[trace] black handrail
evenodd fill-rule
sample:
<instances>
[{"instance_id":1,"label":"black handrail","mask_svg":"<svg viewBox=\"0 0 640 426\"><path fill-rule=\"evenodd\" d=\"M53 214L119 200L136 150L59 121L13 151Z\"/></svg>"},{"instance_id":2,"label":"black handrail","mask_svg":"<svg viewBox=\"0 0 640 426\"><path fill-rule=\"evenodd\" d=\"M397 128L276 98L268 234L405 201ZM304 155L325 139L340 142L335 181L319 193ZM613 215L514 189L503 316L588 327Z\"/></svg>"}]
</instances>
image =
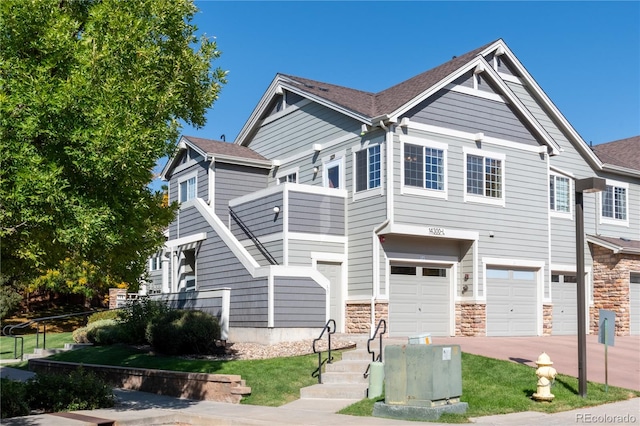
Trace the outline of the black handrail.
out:
<instances>
[{"instance_id":1,"label":"black handrail","mask_svg":"<svg viewBox=\"0 0 640 426\"><path fill-rule=\"evenodd\" d=\"M367 350L372 356L372 362L378 361L382 362L383 358L383 354L382 347L383 349L382 340L382 335L386 333L386 319L381 319L378 324L373 335L367 342ZM375 351L371 350L370 346L371 342L375 340L377 336L381 326L385 326L379 336L379 353L377 358L375 355ZM364 377L367 378L369 373L370 363L364 374Z\"/></svg>"},{"instance_id":2,"label":"black handrail","mask_svg":"<svg viewBox=\"0 0 640 426\"><path fill-rule=\"evenodd\" d=\"M314 378L317 372L318 383L322 383L321 373L323 361L322 360L322 351L318 352L316 348L316 343L321 340L326 330L328 333L328 353L326 361L327 364L331 364L333 359L331 355L331 335L336 332L336 324L333 319L329 319L323 328L318 338L313 341L313 352L318 354L318 369L311 374ZM331 325L333 325L333 330L331 329Z\"/></svg>"},{"instance_id":3,"label":"black handrail","mask_svg":"<svg viewBox=\"0 0 640 426\"><path fill-rule=\"evenodd\" d=\"M3 335L14 339L14 358L18 359L17 346L17 342L19 338L21 343L20 359L22 362L24 353L24 340L23 336L13 334L14 330L25 328L33 324L36 324L36 348L39 348L40 322L43 324L43 349L46 349L46 321L74 316L87 315L93 314L100 311L93 310L95 311L89 311L78 313L60 315L56 316L44 317L35 319L14 325L6 325L2 330Z\"/></svg>"},{"instance_id":4,"label":"black handrail","mask_svg":"<svg viewBox=\"0 0 640 426\"><path fill-rule=\"evenodd\" d=\"M273 257L262 243L258 239L253 233L244 223L230 207L229 212L231 216L236 222L242 231L248 236L258 249L271 265L278 265L277 260Z\"/></svg>"}]
</instances>

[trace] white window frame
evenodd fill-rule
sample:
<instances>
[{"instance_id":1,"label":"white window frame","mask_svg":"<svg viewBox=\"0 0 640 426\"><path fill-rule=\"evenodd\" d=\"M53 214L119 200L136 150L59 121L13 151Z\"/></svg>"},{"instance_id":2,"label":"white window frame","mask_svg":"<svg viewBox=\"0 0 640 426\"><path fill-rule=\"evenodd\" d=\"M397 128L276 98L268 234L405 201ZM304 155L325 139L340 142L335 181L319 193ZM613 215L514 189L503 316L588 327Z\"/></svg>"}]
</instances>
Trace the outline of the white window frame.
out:
<instances>
[{"instance_id":1,"label":"white window frame","mask_svg":"<svg viewBox=\"0 0 640 426\"><path fill-rule=\"evenodd\" d=\"M198 172L192 172L182 176L178 178L178 200L180 204L185 203L194 199L198 197ZM194 178L194 195L192 198L188 198L189 186L188 181ZM182 199L182 184L187 182L187 198Z\"/></svg>"},{"instance_id":2,"label":"white window frame","mask_svg":"<svg viewBox=\"0 0 640 426\"><path fill-rule=\"evenodd\" d=\"M330 189L329 184L328 173L331 168L338 166L339 168L339 188L330 188L333 189L346 189L344 160L345 152L340 152L342 153L337 153L322 159L323 186Z\"/></svg>"},{"instance_id":3,"label":"white window frame","mask_svg":"<svg viewBox=\"0 0 640 426\"><path fill-rule=\"evenodd\" d=\"M552 179L554 180L554 192L557 188L556 179L557 178L567 179L569 183L568 194L569 198L568 203L568 211L558 211L555 204L553 208L550 206L551 196L551 189L549 186L549 198L548 203L551 216L571 219L573 211L572 204L573 206L573 188L574 184L573 181L574 179L568 176L559 173L551 172L549 174L549 185ZM554 195L554 201L558 199L554 193Z\"/></svg>"},{"instance_id":4,"label":"white window frame","mask_svg":"<svg viewBox=\"0 0 640 426\"><path fill-rule=\"evenodd\" d=\"M603 214L604 199L604 195L605 191L603 191L598 194L599 198L599 215L601 224L607 224L623 226L629 226L629 184L626 182L617 181L608 179L606 179L606 185L615 188L620 188L625 190L625 219L617 219L614 217L606 217ZM615 209L615 198L613 201ZM614 216L615 216L615 210L614 211Z\"/></svg>"},{"instance_id":5,"label":"white window frame","mask_svg":"<svg viewBox=\"0 0 640 426\"><path fill-rule=\"evenodd\" d=\"M286 170L280 171L275 175L276 181L277 186L286 182L291 183L299 183L299 167L294 167L296 168L291 168ZM289 180L290 176L294 176L294 180Z\"/></svg>"},{"instance_id":6,"label":"white window frame","mask_svg":"<svg viewBox=\"0 0 640 426\"><path fill-rule=\"evenodd\" d=\"M448 148L448 144L414 137L400 137L401 147L400 175L401 183L401 194L408 194L422 196L426 196L435 198L448 199L448 161L447 156ZM423 146L423 168L424 166L424 148L436 149L443 151L443 190L425 188L421 188L405 185L405 144ZM423 186L425 176L423 171Z\"/></svg>"},{"instance_id":7,"label":"white window frame","mask_svg":"<svg viewBox=\"0 0 640 426\"><path fill-rule=\"evenodd\" d=\"M353 194L353 199L355 200L383 194L383 189L385 157L385 147L383 143L376 143L368 144L362 145L357 145L351 148L352 154L353 176L352 188ZM368 150L376 146L380 146L380 182L379 186L371 188L369 186L369 176L371 163L369 161L369 157ZM367 188L359 191L357 189L357 153L367 151Z\"/></svg>"},{"instance_id":8,"label":"white window frame","mask_svg":"<svg viewBox=\"0 0 640 426\"><path fill-rule=\"evenodd\" d=\"M471 202L494 205L505 207L506 202L506 155L501 153L491 152L473 148L463 147L463 186L464 202ZM468 155L478 156L483 158L483 168L484 166L484 160L488 158L501 161L501 180L500 184L501 188L501 197L489 197L483 194L484 195L471 194L467 192L467 159ZM483 182L486 185L486 178ZM486 186L482 188L486 191Z\"/></svg>"}]
</instances>

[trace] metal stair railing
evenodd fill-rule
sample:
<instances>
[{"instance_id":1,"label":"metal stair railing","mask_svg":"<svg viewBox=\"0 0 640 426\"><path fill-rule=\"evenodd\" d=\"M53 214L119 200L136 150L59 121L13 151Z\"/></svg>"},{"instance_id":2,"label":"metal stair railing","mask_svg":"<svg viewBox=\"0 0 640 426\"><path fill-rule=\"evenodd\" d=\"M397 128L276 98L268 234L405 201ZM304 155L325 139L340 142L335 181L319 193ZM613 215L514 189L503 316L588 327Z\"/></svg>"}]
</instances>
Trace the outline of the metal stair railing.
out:
<instances>
[{"instance_id":1,"label":"metal stair railing","mask_svg":"<svg viewBox=\"0 0 640 426\"><path fill-rule=\"evenodd\" d=\"M383 354L382 335L386 333L386 319L381 319L378 324L373 335L367 342L367 350L372 356L372 362L378 361L381 362L383 361ZM370 345L376 338L380 330L381 326L385 326L379 336L379 353L377 357L375 355L375 350L371 349ZM368 377L371 364L369 364L364 374L364 378Z\"/></svg>"},{"instance_id":2,"label":"metal stair railing","mask_svg":"<svg viewBox=\"0 0 640 426\"><path fill-rule=\"evenodd\" d=\"M246 225L230 207L229 212L231 216L238 225L243 232L248 236L258 249L271 265L278 265L277 261L269 252L266 248Z\"/></svg>"},{"instance_id":3,"label":"metal stair railing","mask_svg":"<svg viewBox=\"0 0 640 426\"><path fill-rule=\"evenodd\" d=\"M323 328L318 338L314 339L313 344L313 352L318 354L318 368L312 373L312 377L318 377L318 383L322 384L322 366L325 362L328 364L332 364L333 358L331 355L331 335L336 332L336 324L333 319L329 319ZM322 358L322 351L318 351L315 344L321 340L326 330L328 334L328 352L327 359L323 361ZM331 329L331 325L333 325L333 329Z\"/></svg>"},{"instance_id":4,"label":"metal stair railing","mask_svg":"<svg viewBox=\"0 0 640 426\"><path fill-rule=\"evenodd\" d=\"M24 349L24 339L22 335L13 335L14 330L23 329L31 325L36 324L36 349L39 349L40 327L41 322L43 326L43 349L46 349L46 322L52 320L76 316L81 316L90 315L100 311L87 311L85 312L77 313L46 317L39 318L27 321L19 324L11 325L6 325L2 330L2 335L9 337L14 339L14 358L17 359L18 357L17 347L19 338L20 342L20 360L23 361Z\"/></svg>"}]
</instances>

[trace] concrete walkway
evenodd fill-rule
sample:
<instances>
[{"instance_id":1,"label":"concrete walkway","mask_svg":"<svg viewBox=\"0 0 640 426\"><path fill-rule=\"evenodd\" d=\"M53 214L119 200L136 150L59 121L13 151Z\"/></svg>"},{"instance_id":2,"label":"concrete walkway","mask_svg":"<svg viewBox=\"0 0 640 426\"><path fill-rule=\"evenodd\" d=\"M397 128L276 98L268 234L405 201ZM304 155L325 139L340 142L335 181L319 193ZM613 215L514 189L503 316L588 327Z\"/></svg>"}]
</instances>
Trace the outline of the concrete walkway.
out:
<instances>
[{"instance_id":1,"label":"concrete walkway","mask_svg":"<svg viewBox=\"0 0 640 426\"><path fill-rule=\"evenodd\" d=\"M338 410L356 401L346 400L298 400L280 407L266 407L186 400L140 392L115 389L119 402L116 408L75 412L81 415L113 420L120 426L155 425L305 425L413 425L417 423L370 417L358 417L335 414ZM504 338L479 337L469 338L434 338L434 344L460 344L464 352L531 365L544 350L554 362L554 366L560 373L577 376L577 340L575 336L546 336L548 337ZM554 414L531 412L476 418L471 421L480 426L490 426L544 424L549 426L576 424L640 424L640 397L626 401ZM640 336L617 336L614 347L609 347L609 385L640 390ZM604 346L597 343L597 336L587 336L587 368L589 381L604 383ZM1 420L3 425L48 426L78 426L89 423L48 414ZM32 373L0 366L0 376L26 380ZM383 339L384 344L405 344L407 339Z\"/></svg>"}]
</instances>

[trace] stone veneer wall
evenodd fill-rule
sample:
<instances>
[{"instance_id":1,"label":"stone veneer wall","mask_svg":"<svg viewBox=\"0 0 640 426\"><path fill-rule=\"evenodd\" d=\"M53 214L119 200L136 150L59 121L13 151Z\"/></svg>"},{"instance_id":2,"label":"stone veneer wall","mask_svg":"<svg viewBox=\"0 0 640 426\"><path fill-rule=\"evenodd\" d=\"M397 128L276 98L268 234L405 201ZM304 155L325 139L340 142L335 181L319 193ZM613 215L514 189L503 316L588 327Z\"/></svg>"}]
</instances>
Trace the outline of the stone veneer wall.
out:
<instances>
[{"instance_id":1,"label":"stone veneer wall","mask_svg":"<svg viewBox=\"0 0 640 426\"><path fill-rule=\"evenodd\" d=\"M543 335L545 336L552 335L553 317L553 305L543 304Z\"/></svg>"},{"instance_id":2,"label":"stone veneer wall","mask_svg":"<svg viewBox=\"0 0 640 426\"><path fill-rule=\"evenodd\" d=\"M455 336L486 336L486 304L470 303L456 303L455 308Z\"/></svg>"},{"instance_id":3,"label":"stone veneer wall","mask_svg":"<svg viewBox=\"0 0 640 426\"><path fill-rule=\"evenodd\" d=\"M614 311L616 316L615 335L630 335L630 296L629 292L630 278L630 272L640 270L640 255L622 254L615 254L611 250L590 243L589 247L593 258L593 305L590 309L590 332L594 334L598 333L599 321L599 309Z\"/></svg>"},{"instance_id":4,"label":"stone veneer wall","mask_svg":"<svg viewBox=\"0 0 640 426\"><path fill-rule=\"evenodd\" d=\"M370 301L351 301L346 303L346 312L345 333L364 334L369 334L371 326L371 305ZM375 316L376 326L380 319L385 319L388 325L388 302L375 302Z\"/></svg>"}]
</instances>

